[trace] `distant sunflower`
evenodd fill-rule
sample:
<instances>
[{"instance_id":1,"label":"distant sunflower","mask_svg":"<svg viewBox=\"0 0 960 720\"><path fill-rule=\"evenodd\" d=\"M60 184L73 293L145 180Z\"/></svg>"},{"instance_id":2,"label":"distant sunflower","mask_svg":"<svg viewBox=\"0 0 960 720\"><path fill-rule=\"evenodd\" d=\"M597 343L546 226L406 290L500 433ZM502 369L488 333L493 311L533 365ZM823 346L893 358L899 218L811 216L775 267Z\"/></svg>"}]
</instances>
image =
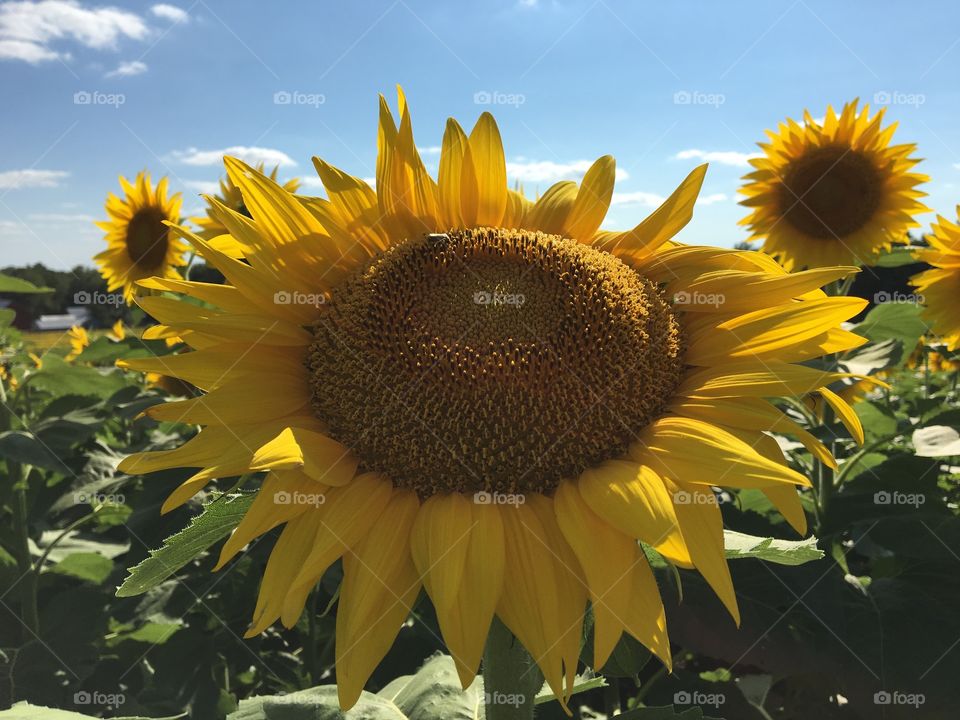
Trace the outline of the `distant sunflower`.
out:
<instances>
[{"instance_id":1,"label":"distant sunflower","mask_svg":"<svg viewBox=\"0 0 960 720\"><path fill-rule=\"evenodd\" d=\"M313 160L329 199L305 203L235 158L224 162L252 218L214 202L213 214L250 253L240 262L184 228L178 229L226 279L226 286L154 278L140 284L185 297L142 297L139 304L162 324L146 337L180 331L191 352L125 362L130 368L173 375L204 389L204 396L149 408L151 417L206 426L179 449L133 454L119 466L130 474L184 466L200 469L168 498L163 510L179 507L213 479L260 471L267 473L253 504L222 550L218 568L263 532L284 525L265 570L249 637L277 622L295 624L313 587L334 561L344 559L336 625L336 675L341 706L349 709L396 636L423 584L435 606L441 630L465 687L476 672L494 613L531 653L563 704L572 691L588 599L595 617L595 665L602 667L623 632L639 640L671 666L663 603L638 538L680 567L699 570L737 621L740 615L725 556L721 514L711 486L761 489L801 534L807 522L796 490L810 481L790 468L765 429L794 435L825 463L835 464L825 446L766 400L799 396L843 377L799 363L860 345L863 339L838 327L866 304L857 298L827 297L819 288L856 270L848 266L789 274L761 253L676 245L670 240L690 219L706 166L696 169L651 217L626 232L600 231L614 189L615 163L609 155L596 161L580 182L557 182L535 204L508 188L501 137L492 115L484 113L468 136L452 118L446 126L436 182L429 176L415 147L408 106L400 93L400 126L381 97L376 189L320 160ZM832 394L826 397L848 416L849 408Z\"/></svg>"},{"instance_id":2,"label":"distant sunflower","mask_svg":"<svg viewBox=\"0 0 960 720\"><path fill-rule=\"evenodd\" d=\"M70 347L70 351L64 358L69 361L73 360L81 354L85 348L89 346L91 341L86 329L81 326L72 326L67 332Z\"/></svg>"},{"instance_id":3,"label":"distant sunflower","mask_svg":"<svg viewBox=\"0 0 960 720\"><path fill-rule=\"evenodd\" d=\"M867 105L858 114L857 101L845 105L839 117L830 106L821 124L805 111L803 125L789 119L774 132L768 131L770 143L759 143L765 154L749 161L755 170L745 175L741 203L752 210L740 223L749 226L752 240L763 240L763 251L776 257L788 271L837 265L868 265L894 242L904 242L906 230L918 226L913 216L928 209L918 200L926 194L915 188L930 178L910 171L920 160L911 157L915 144L890 145L897 123L882 128L883 110L870 117Z\"/></svg>"},{"instance_id":4,"label":"distant sunflower","mask_svg":"<svg viewBox=\"0 0 960 720\"><path fill-rule=\"evenodd\" d=\"M126 336L126 330L124 325L122 319L118 319L107 333L107 336L112 340L116 342L120 342L124 340Z\"/></svg>"},{"instance_id":5,"label":"distant sunflower","mask_svg":"<svg viewBox=\"0 0 960 720\"><path fill-rule=\"evenodd\" d=\"M214 201L218 204L226 207L248 217L251 216L246 206L241 192L228 175L219 181L220 191L217 195L206 198L208 204L206 217L196 217L189 219L200 228L198 235L204 239L210 241L220 236L228 234L228 229L220 222ZM282 186L288 193L294 193L299 189L300 181L297 177L284 182ZM270 179L276 181L279 166L275 166L269 174ZM254 169L259 172L264 174L264 162L259 162Z\"/></svg>"},{"instance_id":6,"label":"distant sunflower","mask_svg":"<svg viewBox=\"0 0 960 720\"><path fill-rule=\"evenodd\" d=\"M932 330L941 336L948 349L952 351L960 349L960 278L960 226L939 215L932 227L933 232L926 237L930 247L914 251L917 259L928 263L934 267L912 277L911 282L923 296L924 307L923 316L930 323ZM960 205L956 210L960 215Z\"/></svg>"},{"instance_id":7,"label":"distant sunflower","mask_svg":"<svg viewBox=\"0 0 960 720\"><path fill-rule=\"evenodd\" d=\"M148 173L140 172L132 185L122 175L119 180L124 193L123 199L110 192L105 207L110 219L95 224L106 233L107 249L93 257L108 285L108 292L121 289L128 303L132 301L136 280L155 276L178 279L179 275L174 268L185 264L184 253L188 247L170 232L165 222L178 223L181 201L180 193L167 197L167 178L162 178L154 190Z\"/></svg>"}]
</instances>

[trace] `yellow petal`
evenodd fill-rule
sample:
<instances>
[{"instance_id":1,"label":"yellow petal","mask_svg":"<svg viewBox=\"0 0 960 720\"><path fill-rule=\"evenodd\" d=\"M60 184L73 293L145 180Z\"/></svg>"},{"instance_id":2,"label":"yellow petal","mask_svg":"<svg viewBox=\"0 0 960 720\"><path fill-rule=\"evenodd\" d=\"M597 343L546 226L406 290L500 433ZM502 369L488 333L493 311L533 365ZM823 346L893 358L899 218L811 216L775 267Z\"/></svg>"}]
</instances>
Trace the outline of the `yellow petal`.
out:
<instances>
[{"instance_id":1,"label":"yellow petal","mask_svg":"<svg viewBox=\"0 0 960 720\"><path fill-rule=\"evenodd\" d=\"M464 225L498 227L504 215L507 203L506 167L501 138L496 122L490 113L484 111L479 118L468 139L468 150L465 155L461 176L462 197L466 198L467 202L460 202Z\"/></svg>"},{"instance_id":2,"label":"yellow petal","mask_svg":"<svg viewBox=\"0 0 960 720\"><path fill-rule=\"evenodd\" d=\"M606 215L611 201L614 188L616 163L612 156L608 155L597 159L583 177L575 200L569 214L566 219L563 235L586 243L590 241L598 230Z\"/></svg>"}]
</instances>

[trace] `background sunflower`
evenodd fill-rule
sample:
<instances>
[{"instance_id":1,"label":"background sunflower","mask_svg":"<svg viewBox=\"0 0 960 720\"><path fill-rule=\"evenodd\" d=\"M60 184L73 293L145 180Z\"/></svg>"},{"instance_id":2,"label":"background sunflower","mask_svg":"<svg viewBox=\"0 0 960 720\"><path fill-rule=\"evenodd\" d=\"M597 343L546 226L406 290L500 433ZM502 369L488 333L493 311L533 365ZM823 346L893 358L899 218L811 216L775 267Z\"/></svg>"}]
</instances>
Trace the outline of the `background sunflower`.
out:
<instances>
[{"instance_id":1,"label":"background sunflower","mask_svg":"<svg viewBox=\"0 0 960 720\"><path fill-rule=\"evenodd\" d=\"M957 304L960 297L960 226L939 215L932 227L933 232L925 237L931 247L914 251L918 260L929 263L933 268L920 273L911 278L911 282L923 296L925 308L923 314L934 332L940 335L950 351L960 349L960 309Z\"/></svg>"},{"instance_id":2,"label":"background sunflower","mask_svg":"<svg viewBox=\"0 0 960 720\"><path fill-rule=\"evenodd\" d=\"M178 223L181 201L180 193L167 197L168 180L164 176L154 189L149 174L140 171L132 185L121 175L119 180L124 193L123 199L110 192L105 205L110 220L94 223L106 233L107 248L93 257L108 285L108 292L121 289L128 303L132 301L136 280L154 276L173 278L180 277L175 267L185 265L184 252L188 247L170 232L166 222Z\"/></svg>"},{"instance_id":3,"label":"background sunflower","mask_svg":"<svg viewBox=\"0 0 960 720\"><path fill-rule=\"evenodd\" d=\"M749 161L755 169L744 177L741 203L752 211L739 223L749 227L752 240L763 240L762 250L776 257L789 270L841 265L869 265L895 242L905 242L907 229L918 226L913 216L928 209L918 200L926 194L915 188L930 178L910 171L920 160L911 157L915 144L890 145L897 123L882 128L883 108L871 117L868 105L859 110L857 101L846 104L838 117L830 105L822 122L816 120L805 110L803 125L788 118L775 132L768 130L769 143L758 143L764 154Z\"/></svg>"}]
</instances>

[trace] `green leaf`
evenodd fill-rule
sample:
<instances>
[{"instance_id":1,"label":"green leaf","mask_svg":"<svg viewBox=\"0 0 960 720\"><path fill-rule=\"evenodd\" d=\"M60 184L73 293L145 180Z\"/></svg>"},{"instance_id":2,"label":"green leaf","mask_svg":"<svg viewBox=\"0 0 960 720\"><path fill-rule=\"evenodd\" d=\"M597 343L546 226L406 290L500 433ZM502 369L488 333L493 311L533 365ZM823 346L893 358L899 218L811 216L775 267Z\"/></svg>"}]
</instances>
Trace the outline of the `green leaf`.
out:
<instances>
[{"instance_id":1,"label":"green leaf","mask_svg":"<svg viewBox=\"0 0 960 720\"><path fill-rule=\"evenodd\" d=\"M10 326L16 317L16 312L10 308L0 308L0 328L6 328Z\"/></svg>"},{"instance_id":2,"label":"green leaf","mask_svg":"<svg viewBox=\"0 0 960 720\"><path fill-rule=\"evenodd\" d=\"M134 567L129 569L129 574L116 593L119 598L139 595L156 586L171 576L215 543L227 536L240 522L252 503L256 494L251 493L230 498L222 498L208 505L201 514L193 519L188 527L166 539L160 549L151 551L150 556Z\"/></svg>"},{"instance_id":3,"label":"green leaf","mask_svg":"<svg viewBox=\"0 0 960 720\"><path fill-rule=\"evenodd\" d=\"M855 412L860 419L864 429L866 438L870 440L892 437L896 432L898 425L897 419L888 409L875 403L863 401L854 405Z\"/></svg>"},{"instance_id":4,"label":"green leaf","mask_svg":"<svg viewBox=\"0 0 960 720\"><path fill-rule=\"evenodd\" d=\"M637 708L623 713L617 716L618 720L711 720L711 718L704 716L702 710L698 707L694 707L679 711L676 711L673 706L662 706L660 707L653 707Z\"/></svg>"},{"instance_id":5,"label":"green leaf","mask_svg":"<svg viewBox=\"0 0 960 720\"><path fill-rule=\"evenodd\" d=\"M573 688L571 693L572 695L607 686L607 682L603 676L588 674L575 675ZM544 684L543 687L534 699L534 704L538 705L554 701L558 699L556 695L551 691L548 685Z\"/></svg>"},{"instance_id":6,"label":"green leaf","mask_svg":"<svg viewBox=\"0 0 960 720\"><path fill-rule=\"evenodd\" d=\"M917 429L913 434L913 442L917 457L944 457L960 455L960 433L952 427L941 425L935 425Z\"/></svg>"},{"instance_id":7,"label":"green leaf","mask_svg":"<svg viewBox=\"0 0 960 720\"><path fill-rule=\"evenodd\" d=\"M876 267L894 268L921 262L914 256L914 252L917 248L906 246L899 246L880 256L878 260L872 264Z\"/></svg>"},{"instance_id":8,"label":"green leaf","mask_svg":"<svg viewBox=\"0 0 960 720\"><path fill-rule=\"evenodd\" d=\"M855 350L842 358L841 363L849 372L864 375L869 375L879 370L890 368L900 364L904 354L903 343L897 338L888 338L877 342L871 343Z\"/></svg>"},{"instance_id":9,"label":"green leaf","mask_svg":"<svg viewBox=\"0 0 960 720\"><path fill-rule=\"evenodd\" d=\"M872 342L879 342L890 339L895 339L902 343L904 357L908 357L916 346L920 338L927 329L927 324L920 318L921 307L914 303L887 303L875 306L867 315L863 322L858 325L856 329L858 333L867 336Z\"/></svg>"},{"instance_id":10,"label":"green leaf","mask_svg":"<svg viewBox=\"0 0 960 720\"><path fill-rule=\"evenodd\" d=\"M0 712L0 720L88 720L98 717L93 715L86 715L81 713L59 709L33 705L27 702L20 702L13 705L10 709ZM152 719L141 716L132 716L114 717L114 720L177 720L186 716L183 714Z\"/></svg>"},{"instance_id":11,"label":"green leaf","mask_svg":"<svg viewBox=\"0 0 960 720\"><path fill-rule=\"evenodd\" d=\"M69 472L68 466L32 433L21 431L9 431L0 434L0 457L25 465L29 465L62 473Z\"/></svg>"},{"instance_id":12,"label":"green leaf","mask_svg":"<svg viewBox=\"0 0 960 720\"><path fill-rule=\"evenodd\" d=\"M65 557L51 568L53 572L66 575L97 584L103 583L113 570L113 564L110 559L96 553L75 553Z\"/></svg>"},{"instance_id":13,"label":"green leaf","mask_svg":"<svg viewBox=\"0 0 960 720\"><path fill-rule=\"evenodd\" d=\"M257 697L241 700L238 710L228 715L226 720L408 720L406 716L389 700L378 695L363 692L356 705L347 713L340 712L336 686L326 685L284 695Z\"/></svg>"},{"instance_id":14,"label":"green leaf","mask_svg":"<svg viewBox=\"0 0 960 720\"><path fill-rule=\"evenodd\" d=\"M53 288L37 286L28 281L12 276L0 273L0 292L5 293L16 293L25 294L48 293L53 292Z\"/></svg>"},{"instance_id":15,"label":"green leaf","mask_svg":"<svg viewBox=\"0 0 960 720\"><path fill-rule=\"evenodd\" d=\"M94 396L105 399L127 384L124 374L118 370L100 370L86 366L72 364L49 352L44 358L42 369L32 375L28 381L31 388L44 390L56 396L65 395Z\"/></svg>"},{"instance_id":16,"label":"green leaf","mask_svg":"<svg viewBox=\"0 0 960 720\"><path fill-rule=\"evenodd\" d=\"M724 530L725 555L729 559L756 558L770 562L785 565L799 565L804 563L821 559L825 553L817 547L817 540L814 536L798 541L792 541L770 538L764 538L752 536L730 530Z\"/></svg>"},{"instance_id":17,"label":"green leaf","mask_svg":"<svg viewBox=\"0 0 960 720\"><path fill-rule=\"evenodd\" d=\"M454 662L449 655L438 654L427 660L414 675L403 676L390 683L377 694L391 702L406 716L420 720L473 720L482 714L484 699L481 682L475 682L465 691L461 688Z\"/></svg>"}]
</instances>

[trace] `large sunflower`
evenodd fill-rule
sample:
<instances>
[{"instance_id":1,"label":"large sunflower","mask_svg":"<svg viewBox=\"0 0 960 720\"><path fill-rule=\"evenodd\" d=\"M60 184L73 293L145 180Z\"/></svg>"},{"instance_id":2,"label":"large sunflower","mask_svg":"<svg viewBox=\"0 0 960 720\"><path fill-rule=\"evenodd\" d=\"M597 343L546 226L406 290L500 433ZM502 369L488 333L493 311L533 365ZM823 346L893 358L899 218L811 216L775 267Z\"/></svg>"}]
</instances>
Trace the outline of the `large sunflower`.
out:
<instances>
[{"instance_id":1,"label":"large sunflower","mask_svg":"<svg viewBox=\"0 0 960 720\"><path fill-rule=\"evenodd\" d=\"M220 180L220 193L207 200L208 204L205 217L196 217L189 219L200 228L199 236L210 241L229 232L219 219L213 201L214 199L220 204L248 217L251 216L245 205L241 190L234 184L229 175ZM299 189L300 183L299 178L293 178L282 184L283 188L290 193L294 193ZM269 174L271 180L276 180L279 166L275 166ZM264 163L260 162L254 167L257 172L264 173Z\"/></svg>"},{"instance_id":2,"label":"large sunflower","mask_svg":"<svg viewBox=\"0 0 960 720\"><path fill-rule=\"evenodd\" d=\"M132 301L136 281L155 276L170 278L180 278L174 267L185 265L184 253L188 246L170 231L167 222L178 223L182 196L178 193L168 197L167 192L168 180L164 177L153 189L149 174L139 172L133 185L120 175L119 181L124 192L123 199L110 192L104 207L111 219L94 223L106 233L107 249L93 257L108 285L108 292L121 289L128 303Z\"/></svg>"},{"instance_id":3,"label":"large sunflower","mask_svg":"<svg viewBox=\"0 0 960 720\"><path fill-rule=\"evenodd\" d=\"M949 350L960 350L960 311L956 305L960 296L960 226L939 215L932 227L933 232L926 237L930 247L915 251L917 259L935 266L912 277L911 282L923 296L925 306L923 314L931 326L932 330L942 337ZM956 210L960 215L960 205Z\"/></svg>"},{"instance_id":4,"label":"large sunflower","mask_svg":"<svg viewBox=\"0 0 960 720\"><path fill-rule=\"evenodd\" d=\"M896 242L904 242L906 230L918 226L913 215L928 210L918 199L926 195L915 188L930 178L910 171L920 160L910 157L914 144L890 145L897 123L882 128L883 110L870 117L866 104L858 113L857 101L845 105L838 118L831 106L821 124L805 110L802 126L791 119L779 125L778 132L768 131L769 143L758 143L765 153L749 162L756 169L745 176L741 203L752 210L740 223L749 226L752 240L763 240L762 250L776 257L789 270L844 265L872 264L878 254Z\"/></svg>"},{"instance_id":5,"label":"large sunflower","mask_svg":"<svg viewBox=\"0 0 960 720\"><path fill-rule=\"evenodd\" d=\"M152 418L206 426L180 449L131 455L120 465L124 472L145 473L183 465L200 469L167 499L165 511L180 506L215 478L266 472L253 505L222 550L219 568L256 537L283 524L264 574L249 636L278 621L294 625L312 588L340 557L344 571L336 623L337 680L342 707L351 708L373 669L390 647L423 584L465 687L475 675L494 613L532 654L558 696L568 699L577 665L583 616L589 599L595 616L595 664L601 667L624 631L671 664L663 604L638 538L680 567L699 569L733 616L739 618L713 485L761 489L801 534L807 526L796 490L810 482L790 468L766 429L794 435L825 463L834 463L827 449L766 399L803 395L841 377L797 363L859 345L864 340L837 327L864 307L862 300L827 296L817 289L856 270L846 266L787 275L772 259L755 252L677 246L669 240L690 218L706 167L697 168L656 212L629 232L599 231L614 189L615 160L603 156L576 182L558 182L534 203L508 189L503 150L495 120L485 112L468 136L452 118L444 134L437 182L428 175L416 149L408 107L400 94L400 127L381 98L376 189L320 160L313 161L330 199L304 203L237 159L224 161L252 218L213 201L214 214L249 253L236 261L186 229L178 229L228 280L223 286L167 279L148 279L142 286L178 295L143 297L140 304L163 324L146 336L180 331L193 352L126 362L130 368L176 376L206 391L204 396L150 408ZM845 419L850 408L830 394Z\"/></svg>"}]
</instances>

